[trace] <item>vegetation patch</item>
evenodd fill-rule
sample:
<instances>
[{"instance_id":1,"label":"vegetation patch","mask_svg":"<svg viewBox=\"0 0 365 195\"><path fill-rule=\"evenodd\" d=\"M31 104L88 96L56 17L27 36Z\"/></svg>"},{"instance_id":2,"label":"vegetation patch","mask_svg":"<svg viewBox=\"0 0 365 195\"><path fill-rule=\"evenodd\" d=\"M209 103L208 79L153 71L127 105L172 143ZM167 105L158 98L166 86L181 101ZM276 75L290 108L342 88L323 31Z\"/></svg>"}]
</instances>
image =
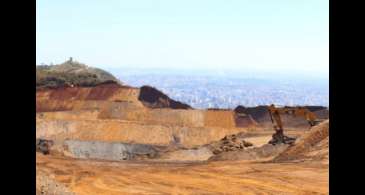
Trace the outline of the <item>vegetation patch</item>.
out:
<instances>
[{"instance_id":1,"label":"vegetation patch","mask_svg":"<svg viewBox=\"0 0 365 195\"><path fill-rule=\"evenodd\" d=\"M61 64L55 65L40 65L36 67L36 85L37 89L48 88L54 88L72 86L78 86L87 87L96 86L100 84L110 83L114 83L123 84L111 74L103 70L96 68L90 67L84 64L74 61L71 59Z\"/></svg>"}]
</instances>

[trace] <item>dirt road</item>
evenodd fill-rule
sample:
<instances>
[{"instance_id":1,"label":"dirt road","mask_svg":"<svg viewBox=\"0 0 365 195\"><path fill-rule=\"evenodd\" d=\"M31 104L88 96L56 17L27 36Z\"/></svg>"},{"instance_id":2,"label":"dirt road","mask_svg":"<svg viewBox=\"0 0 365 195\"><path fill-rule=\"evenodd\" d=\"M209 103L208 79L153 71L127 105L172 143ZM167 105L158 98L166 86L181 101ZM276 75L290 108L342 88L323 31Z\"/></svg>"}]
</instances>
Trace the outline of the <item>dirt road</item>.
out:
<instances>
[{"instance_id":1,"label":"dirt road","mask_svg":"<svg viewBox=\"0 0 365 195\"><path fill-rule=\"evenodd\" d=\"M56 181L64 185L77 194L151 194L251 194L328 194L328 165L321 163L290 163L284 164L262 163L243 161L230 161L212 162L201 164L180 164L154 163L112 162L68 159L59 157L46 156L37 153L37 172L43 172L50 176L54 177Z\"/></svg>"}]
</instances>

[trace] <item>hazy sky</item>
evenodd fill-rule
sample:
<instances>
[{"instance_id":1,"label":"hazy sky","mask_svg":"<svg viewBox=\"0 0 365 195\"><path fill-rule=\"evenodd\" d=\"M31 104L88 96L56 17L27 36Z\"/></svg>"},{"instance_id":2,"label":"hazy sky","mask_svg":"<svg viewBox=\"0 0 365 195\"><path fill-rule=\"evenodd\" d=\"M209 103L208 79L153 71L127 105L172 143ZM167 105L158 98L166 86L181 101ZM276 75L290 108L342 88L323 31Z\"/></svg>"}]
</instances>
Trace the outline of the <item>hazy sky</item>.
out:
<instances>
[{"instance_id":1,"label":"hazy sky","mask_svg":"<svg viewBox=\"0 0 365 195\"><path fill-rule=\"evenodd\" d=\"M37 64L44 63L61 63L71 56L81 62L102 68L132 67L167 68L182 68L190 69L197 68L250 70L259 69L277 71L301 71L312 74L328 75L329 25L328 1L320 0L185 0L67 0L59 1L37 0Z\"/></svg>"}]
</instances>

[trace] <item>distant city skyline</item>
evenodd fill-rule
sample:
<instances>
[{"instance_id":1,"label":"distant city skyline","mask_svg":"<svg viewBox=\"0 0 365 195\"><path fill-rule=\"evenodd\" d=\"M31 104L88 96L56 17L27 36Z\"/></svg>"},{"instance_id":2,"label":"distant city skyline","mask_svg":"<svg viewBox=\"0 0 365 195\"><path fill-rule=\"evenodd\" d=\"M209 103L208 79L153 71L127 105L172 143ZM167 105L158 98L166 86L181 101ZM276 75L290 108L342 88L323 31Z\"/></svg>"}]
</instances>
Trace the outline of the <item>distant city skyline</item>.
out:
<instances>
[{"instance_id":1,"label":"distant city skyline","mask_svg":"<svg viewBox=\"0 0 365 195\"><path fill-rule=\"evenodd\" d=\"M224 1L203 0L199 1L188 0L184 1L163 0L149 1L145 0L127 1L87 1L75 0L53 1L37 0L36 54L36 63L56 64L65 61L70 57L89 65L105 69L126 68L147 68L203 70L209 69L218 71L222 70L267 72L271 71L275 74L292 74L315 75L328 78L329 60L328 1L319 0L309 1L271 1L267 0L249 1L230 0Z\"/></svg>"},{"instance_id":2,"label":"distant city skyline","mask_svg":"<svg viewBox=\"0 0 365 195\"><path fill-rule=\"evenodd\" d=\"M244 76L228 74L220 76L220 75L209 74L203 75L175 72L151 72L147 71L125 71L118 73L116 70L114 74L128 85L136 87L147 85L155 87L174 99L188 104L196 108L234 108L239 105L248 106L268 105L273 103L277 105L302 106L306 106L311 105L328 107L329 103L329 94L328 79L310 79L308 80L295 78L291 79L283 78L279 75L270 78L266 77L257 79Z\"/></svg>"}]
</instances>

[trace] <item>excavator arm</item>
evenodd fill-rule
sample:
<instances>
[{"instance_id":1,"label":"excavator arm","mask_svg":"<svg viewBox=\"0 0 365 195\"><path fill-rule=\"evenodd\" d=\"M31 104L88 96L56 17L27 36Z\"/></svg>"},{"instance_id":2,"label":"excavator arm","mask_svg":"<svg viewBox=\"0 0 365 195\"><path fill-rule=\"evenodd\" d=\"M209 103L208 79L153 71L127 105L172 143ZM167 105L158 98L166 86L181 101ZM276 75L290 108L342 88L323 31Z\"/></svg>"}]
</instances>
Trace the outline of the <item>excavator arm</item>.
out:
<instances>
[{"instance_id":1,"label":"excavator arm","mask_svg":"<svg viewBox=\"0 0 365 195\"><path fill-rule=\"evenodd\" d=\"M305 118L308 122L310 126L315 126L319 121L314 113L303 107L290 107L276 108L273 104L268 107L269 114L275 130L275 133L273 134L273 138L269 143L274 145L278 143L285 143L289 144L293 143L296 139L285 136L284 133L283 124L281 118L280 114L281 115L285 114L295 116L293 117L297 117L299 116Z\"/></svg>"}]
</instances>

